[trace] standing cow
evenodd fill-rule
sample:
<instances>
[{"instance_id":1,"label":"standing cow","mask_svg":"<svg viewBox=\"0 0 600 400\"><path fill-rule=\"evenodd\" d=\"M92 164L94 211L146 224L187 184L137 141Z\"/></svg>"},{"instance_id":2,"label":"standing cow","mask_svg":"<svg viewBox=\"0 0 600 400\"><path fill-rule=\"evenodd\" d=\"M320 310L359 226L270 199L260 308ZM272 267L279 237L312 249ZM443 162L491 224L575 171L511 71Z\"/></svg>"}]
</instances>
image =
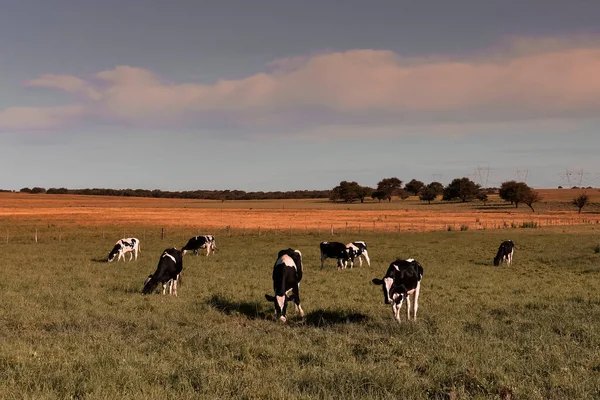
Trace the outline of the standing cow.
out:
<instances>
[{"instance_id":1,"label":"standing cow","mask_svg":"<svg viewBox=\"0 0 600 400\"><path fill-rule=\"evenodd\" d=\"M353 268L354 260L358 257L360 267L362 265L362 259L363 257L370 267L370 261L369 256L367 250L367 244L363 241L358 241L356 242L349 243L345 246L349 249L350 263L350 268Z\"/></svg>"},{"instance_id":2,"label":"standing cow","mask_svg":"<svg viewBox=\"0 0 600 400\"><path fill-rule=\"evenodd\" d=\"M164 250L160 257L156 271L145 280L142 292L144 294L149 294L153 292L160 283L163 289L162 292L164 296L167 284L169 284L169 295L174 294L177 298L177 286L180 281L183 267L182 252L174 248L170 248Z\"/></svg>"},{"instance_id":3,"label":"standing cow","mask_svg":"<svg viewBox=\"0 0 600 400\"><path fill-rule=\"evenodd\" d=\"M400 311L403 301L406 300L407 304L407 319L410 320L410 295L414 293L414 321L416 319L420 289L420 285L423 275L423 266L413 259L398 259L391 263L383 279L373 279L372 283L376 285L381 285L383 290L385 304L392 303L392 307L395 319L400 323Z\"/></svg>"},{"instance_id":4,"label":"standing cow","mask_svg":"<svg viewBox=\"0 0 600 400\"><path fill-rule=\"evenodd\" d=\"M300 251L289 248L288 249L279 251L277 260L274 265L272 276L274 292L275 296L265 294L266 300L274 303L276 318L283 322L287 321L286 313L288 301L294 301L297 310L302 318L304 315L300 302L299 287L303 272L302 261L302 256ZM292 296L287 296L290 291Z\"/></svg>"},{"instance_id":5,"label":"standing cow","mask_svg":"<svg viewBox=\"0 0 600 400\"><path fill-rule=\"evenodd\" d=\"M130 257L129 261L131 261L134 256L137 261L138 253L141 252L140 245L140 241L136 238L125 238L117 241L115 245L111 251L108 256L108 262L112 262L118 254L117 261L119 261L122 257L125 262L125 254L130 252Z\"/></svg>"},{"instance_id":6,"label":"standing cow","mask_svg":"<svg viewBox=\"0 0 600 400\"><path fill-rule=\"evenodd\" d=\"M512 265L512 261L514 250L514 243L512 240L508 240L502 242L499 247L496 255L494 259L494 266L499 266L505 260L508 266Z\"/></svg>"},{"instance_id":7,"label":"standing cow","mask_svg":"<svg viewBox=\"0 0 600 400\"><path fill-rule=\"evenodd\" d=\"M194 254L198 256L199 254L199 249L205 248L207 252L207 256L216 249L216 244L215 239L213 235L204 235L200 236L196 236L189 239L187 243L182 249L182 253L184 256L187 251L193 251Z\"/></svg>"},{"instance_id":8,"label":"standing cow","mask_svg":"<svg viewBox=\"0 0 600 400\"><path fill-rule=\"evenodd\" d=\"M333 258L337 259L337 266L339 272L341 269L346 267L346 263L350 260L350 256L351 250L342 243L338 242L320 242L321 264L321 269L323 269L325 259L329 258Z\"/></svg>"}]
</instances>

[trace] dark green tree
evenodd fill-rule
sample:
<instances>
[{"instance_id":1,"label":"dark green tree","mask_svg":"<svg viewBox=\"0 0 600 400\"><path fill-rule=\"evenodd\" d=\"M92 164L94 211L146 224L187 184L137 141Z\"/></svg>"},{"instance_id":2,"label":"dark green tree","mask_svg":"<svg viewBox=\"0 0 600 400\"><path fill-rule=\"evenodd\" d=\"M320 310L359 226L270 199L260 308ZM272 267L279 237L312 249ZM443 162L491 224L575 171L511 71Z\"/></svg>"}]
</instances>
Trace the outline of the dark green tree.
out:
<instances>
[{"instance_id":1,"label":"dark green tree","mask_svg":"<svg viewBox=\"0 0 600 400\"><path fill-rule=\"evenodd\" d=\"M372 192L371 197L373 199L377 199L379 203L380 202L386 198L386 196L385 192L377 190L376 190Z\"/></svg>"},{"instance_id":2,"label":"dark green tree","mask_svg":"<svg viewBox=\"0 0 600 400\"><path fill-rule=\"evenodd\" d=\"M573 199L572 204L578 207L578 214L580 214L583 207L584 207L588 204L590 200L588 195L585 193L583 193L577 197Z\"/></svg>"},{"instance_id":3,"label":"dark green tree","mask_svg":"<svg viewBox=\"0 0 600 400\"><path fill-rule=\"evenodd\" d=\"M419 199L422 201L427 201L429 205L430 203L431 205L431 201L435 200L438 195L435 188L430 185L432 184L425 186L420 192Z\"/></svg>"},{"instance_id":4,"label":"dark green tree","mask_svg":"<svg viewBox=\"0 0 600 400\"><path fill-rule=\"evenodd\" d=\"M402 188L402 181L395 177L391 178L385 178L378 182L377 187L377 191L381 191L385 193L385 197L390 203L392 196L397 195L398 191Z\"/></svg>"},{"instance_id":5,"label":"dark green tree","mask_svg":"<svg viewBox=\"0 0 600 400\"><path fill-rule=\"evenodd\" d=\"M433 182L431 182L428 186L435 191L436 195L443 195L444 186L439 182L435 181Z\"/></svg>"},{"instance_id":6,"label":"dark green tree","mask_svg":"<svg viewBox=\"0 0 600 400\"><path fill-rule=\"evenodd\" d=\"M444 188L443 195L442 199L447 201L456 199L460 199L463 203L474 199L479 191L479 186L466 177L454 179L449 185Z\"/></svg>"},{"instance_id":7,"label":"dark green tree","mask_svg":"<svg viewBox=\"0 0 600 400\"><path fill-rule=\"evenodd\" d=\"M418 180L414 179L413 179L405 185L404 189L408 192L414 195L418 195L423 188L426 187L424 183Z\"/></svg>"},{"instance_id":8,"label":"dark green tree","mask_svg":"<svg viewBox=\"0 0 600 400\"><path fill-rule=\"evenodd\" d=\"M519 204L520 203L524 202L525 196L532 190L529 186L523 182L518 182L513 180L511 181L507 181L502 183L499 191L499 197L504 200L514 204L517 209Z\"/></svg>"}]
</instances>

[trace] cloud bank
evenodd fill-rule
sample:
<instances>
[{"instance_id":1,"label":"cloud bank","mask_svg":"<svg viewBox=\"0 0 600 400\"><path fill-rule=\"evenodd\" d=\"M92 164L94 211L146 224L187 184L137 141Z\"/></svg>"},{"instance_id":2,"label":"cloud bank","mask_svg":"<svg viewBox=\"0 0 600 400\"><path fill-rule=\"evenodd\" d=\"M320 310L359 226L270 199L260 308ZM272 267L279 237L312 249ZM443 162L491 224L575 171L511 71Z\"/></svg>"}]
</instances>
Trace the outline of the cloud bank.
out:
<instances>
[{"instance_id":1,"label":"cloud bank","mask_svg":"<svg viewBox=\"0 0 600 400\"><path fill-rule=\"evenodd\" d=\"M480 124L549 119L595 118L600 110L600 45L597 41L555 40L547 39L536 41L530 39L514 40L513 46L502 54L458 58L440 57L412 59L403 57L391 51L366 49L274 60L265 67L265 72L234 80L224 79L208 84L170 82L145 68L121 66L86 77L47 74L25 83L31 90L43 88L67 93L72 99L70 104L57 107L10 107L0 111L0 131L54 129L82 122L89 118L130 126L150 127L176 127L180 126L237 128L249 131L282 130L291 126L312 129L327 125L344 126L403 126L449 124Z\"/></svg>"}]
</instances>

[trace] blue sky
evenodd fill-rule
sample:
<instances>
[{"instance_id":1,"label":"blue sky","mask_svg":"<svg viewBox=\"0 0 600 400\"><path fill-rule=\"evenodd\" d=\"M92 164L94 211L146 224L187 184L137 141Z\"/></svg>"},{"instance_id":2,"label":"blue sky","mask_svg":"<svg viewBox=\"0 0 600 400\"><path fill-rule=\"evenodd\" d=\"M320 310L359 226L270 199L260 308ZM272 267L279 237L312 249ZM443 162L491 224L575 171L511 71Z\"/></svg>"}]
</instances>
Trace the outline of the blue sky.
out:
<instances>
[{"instance_id":1,"label":"blue sky","mask_svg":"<svg viewBox=\"0 0 600 400\"><path fill-rule=\"evenodd\" d=\"M600 186L600 118L600 25L600 2L578 2L577 7L564 1L347 1L342 3L330 1L174 1L0 0L0 179L0 188L17 189L27 186L66 187L157 188L171 190L204 189L281 190L330 188L346 179L373 186L383 177L447 181L467 175L479 182L478 168L490 168L488 185L525 176L533 187L554 187L578 181L583 167L582 184Z\"/></svg>"}]
</instances>

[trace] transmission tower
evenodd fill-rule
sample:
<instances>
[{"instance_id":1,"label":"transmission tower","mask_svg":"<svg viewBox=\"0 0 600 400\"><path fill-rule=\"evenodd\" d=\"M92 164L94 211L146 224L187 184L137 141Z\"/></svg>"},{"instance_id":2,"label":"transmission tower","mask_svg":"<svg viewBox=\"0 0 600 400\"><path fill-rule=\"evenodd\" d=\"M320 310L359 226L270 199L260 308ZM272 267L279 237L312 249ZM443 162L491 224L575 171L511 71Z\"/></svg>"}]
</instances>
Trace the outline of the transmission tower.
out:
<instances>
[{"instance_id":1,"label":"transmission tower","mask_svg":"<svg viewBox=\"0 0 600 400\"><path fill-rule=\"evenodd\" d=\"M479 164L477 168L478 172L479 182L481 187L484 188L488 188L488 184L490 171L490 168L489 163L487 167L480 167Z\"/></svg>"},{"instance_id":2,"label":"transmission tower","mask_svg":"<svg viewBox=\"0 0 600 400\"><path fill-rule=\"evenodd\" d=\"M440 173L432 173L432 182L441 182L442 174Z\"/></svg>"},{"instance_id":3,"label":"transmission tower","mask_svg":"<svg viewBox=\"0 0 600 400\"><path fill-rule=\"evenodd\" d=\"M527 182L529 171L528 169L521 169L517 168L516 172L518 180L525 183Z\"/></svg>"}]
</instances>

